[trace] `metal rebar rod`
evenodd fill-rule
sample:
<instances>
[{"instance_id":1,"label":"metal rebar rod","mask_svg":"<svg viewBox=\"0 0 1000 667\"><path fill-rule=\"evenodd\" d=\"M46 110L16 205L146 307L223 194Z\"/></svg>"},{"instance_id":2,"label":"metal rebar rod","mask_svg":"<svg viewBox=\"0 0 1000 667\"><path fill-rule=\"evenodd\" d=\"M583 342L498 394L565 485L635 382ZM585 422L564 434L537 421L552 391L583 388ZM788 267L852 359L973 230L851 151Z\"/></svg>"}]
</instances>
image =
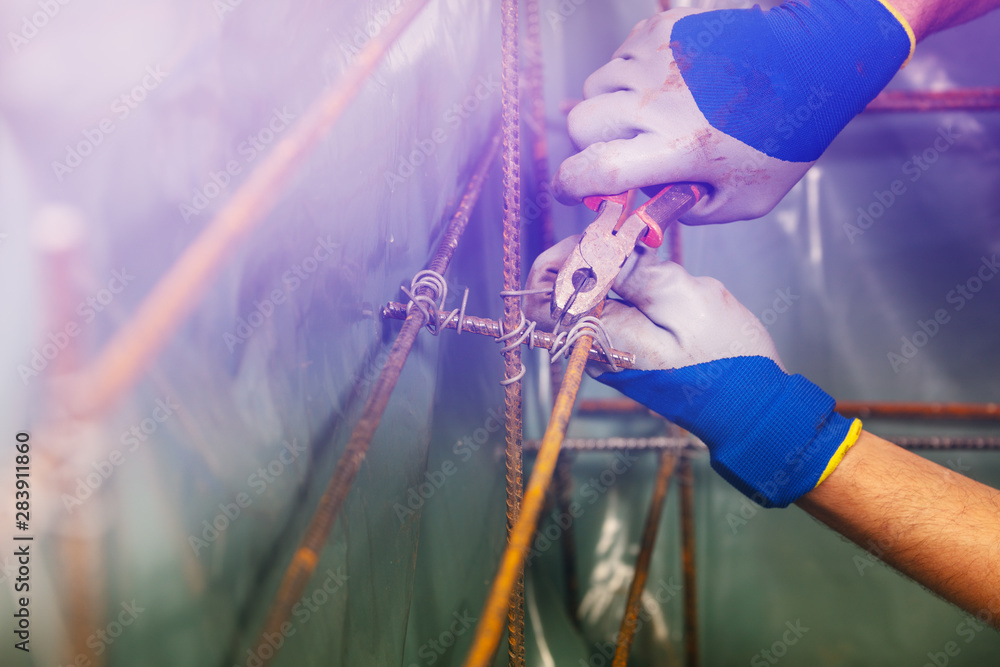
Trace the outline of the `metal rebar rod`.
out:
<instances>
[{"instance_id":1,"label":"metal rebar rod","mask_svg":"<svg viewBox=\"0 0 1000 667\"><path fill-rule=\"evenodd\" d=\"M684 621L685 633L685 662L687 667L697 667L700 663L699 630L697 600L697 590L695 550L694 501L694 479L691 458L681 457L679 469L681 532L682 548Z\"/></svg>"},{"instance_id":2,"label":"metal rebar rod","mask_svg":"<svg viewBox=\"0 0 1000 667\"><path fill-rule=\"evenodd\" d=\"M286 570L262 628L259 642L265 642L264 638L280 631L293 607L297 604L314 572L333 525L364 459L408 355L426 318L419 309L414 309L405 321L390 350L387 361L376 380L370 396L313 514ZM432 270L444 274L459 239L467 226L470 214L477 200L490 165L495 157L499 140L498 136L493 139L468 184L457 209L447 227L437 251L429 265ZM270 664L268 658L263 664Z\"/></svg>"},{"instance_id":3,"label":"metal rebar rod","mask_svg":"<svg viewBox=\"0 0 1000 667\"><path fill-rule=\"evenodd\" d=\"M555 241L552 219L552 197L549 191L549 171L544 92L544 77L540 20L539 0L525 0L525 52L524 56L525 90L528 101L528 121L526 125L531 131L531 149L535 198L534 203L538 211L538 239L542 250L549 249Z\"/></svg>"},{"instance_id":4,"label":"metal rebar rod","mask_svg":"<svg viewBox=\"0 0 1000 667\"><path fill-rule=\"evenodd\" d=\"M520 163L518 53L519 24L518 0L501 0L501 74L503 197L503 291L521 290L520 265L521 244L520 239ZM520 516L523 490L522 431L522 401L520 377L523 373L520 346L516 345L504 352L505 371L506 487L506 524L509 538ZM508 623L508 664L512 667L524 667L523 569L522 565L513 583ZM503 323L506 332L512 332L520 325L523 318L520 296L505 296Z\"/></svg>"},{"instance_id":5,"label":"metal rebar rod","mask_svg":"<svg viewBox=\"0 0 1000 667\"><path fill-rule=\"evenodd\" d=\"M836 410L846 416L856 416L862 418L908 419L951 420L1000 421L1000 404L993 403L981 404L957 403L884 402L837 401Z\"/></svg>"},{"instance_id":6,"label":"metal rebar rod","mask_svg":"<svg viewBox=\"0 0 1000 667\"><path fill-rule=\"evenodd\" d=\"M683 456L708 449L700 441L690 438L668 437L651 437L649 438L605 438L585 439L569 438L564 440L562 450L575 452L629 450L636 451L665 450L683 451ZM1000 450L1000 437L990 436L889 436L884 439L905 449L950 450L981 450L985 451ZM539 440L524 440L524 450L528 452L537 451L539 444Z\"/></svg>"},{"instance_id":7,"label":"metal rebar rod","mask_svg":"<svg viewBox=\"0 0 1000 667\"><path fill-rule=\"evenodd\" d=\"M894 419L948 420L983 421L1000 421L1000 404L895 402L837 401L835 409L844 416L855 416L863 418ZM578 408L579 414L649 414L649 409L634 400L626 398L614 398L612 399L593 399L581 400Z\"/></svg>"},{"instance_id":8,"label":"metal rebar rod","mask_svg":"<svg viewBox=\"0 0 1000 667\"><path fill-rule=\"evenodd\" d=\"M648 576L649 568L669 484L677 459L677 455L669 451L661 451L659 459L659 466L647 516L642 535L640 552L636 562L634 575L630 587L613 661L613 667L626 667L630 650L636 630L642 594Z\"/></svg>"},{"instance_id":9,"label":"metal rebar rod","mask_svg":"<svg viewBox=\"0 0 1000 667\"><path fill-rule=\"evenodd\" d=\"M904 112L982 111L1000 111L1000 88L980 87L938 91L883 91L863 110L867 113Z\"/></svg>"},{"instance_id":10,"label":"metal rebar rod","mask_svg":"<svg viewBox=\"0 0 1000 667\"><path fill-rule=\"evenodd\" d=\"M462 319L462 333L473 333L498 338L501 334L500 322L491 319L467 316ZM608 363L608 355L621 368L634 368L634 354L613 349L607 352L599 346L592 346L589 356L590 360ZM530 337L526 337L522 344L552 350L556 337L546 332L534 331ZM381 316L385 319L406 320L407 303L389 302L381 309ZM457 317L450 320L443 328L452 329L457 329L459 322ZM449 318L447 313L439 313L438 318L440 324Z\"/></svg>"},{"instance_id":11,"label":"metal rebar rod","mask_svg":"<svg viewBox=\"0 0 1000 667\"><path fill-rule=\"evenodd\" d=\"M522 570L554 472L562 443L581 381L593 338L584 334L576 343L567 365L566 373L558 395L526 489L520 515L510 535L498 569L477 625L472 647L463 664L467 667L488 667L501 638L514 584Z\"/></svg>"},{"instance_id":12,"label":"metal rebar rod","mask_svg":"<svg viewBox=\"0 0 1000 667\"><path fill-rule=\"evenodd\" d=\"M602 438L564 438L562 450L575 452L594 451L632 450L637 451L670 450L682 455L684 450L699 451L706 450L705 446L695 439L688 437L659 436L646 438L624 438L620 437ZM524 440L524 450L528 452L538 451L540 444L540 440Z\"/></svg>"},{"instance_id":13,"label":"metal rebar rod","mask_svg":"<svg viewBox=\"0 0 1000 667\"><path fill-rule=\"evenodd\" d=\"M97 414L109 408L130 388L197 305L209 284L240 244L275 207L296 169L334 124L391 47L429 0L407 0L398 10L383 29L374 35L334 85L313 104L301 120L275 146L194 242L187 248L147 296L131 319L109 341L89 368L84 371L67 396L67 407L77 416Z\"/></svg>"}]
</instances>

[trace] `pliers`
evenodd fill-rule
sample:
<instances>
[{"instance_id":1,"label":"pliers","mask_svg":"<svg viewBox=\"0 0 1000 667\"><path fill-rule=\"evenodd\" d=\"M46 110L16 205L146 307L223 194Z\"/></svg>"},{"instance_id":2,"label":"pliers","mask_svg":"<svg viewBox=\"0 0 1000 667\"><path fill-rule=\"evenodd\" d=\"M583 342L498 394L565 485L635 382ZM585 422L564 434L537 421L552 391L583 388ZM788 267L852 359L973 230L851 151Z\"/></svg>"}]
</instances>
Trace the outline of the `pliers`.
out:
<instances>
[{"instance_id":1,"label":"pliers","mask_svg":"<svg viewBox=\"0 0 1000 667\"><path fill-rule=\"evenodd\" d=\"M596 220L587 227L577 247L573 249L557 276L553 295L552 312L558 323L557 329L564 323L571 324L592 310L603 301L619 272L640 239L651 248L659 247L663 240L663 230L698 202L705 193L704 186L688 183L669 184L627 216L627 193L611 196L588 197L583 202L598 213Z\"/></svg>"}]
</instances>

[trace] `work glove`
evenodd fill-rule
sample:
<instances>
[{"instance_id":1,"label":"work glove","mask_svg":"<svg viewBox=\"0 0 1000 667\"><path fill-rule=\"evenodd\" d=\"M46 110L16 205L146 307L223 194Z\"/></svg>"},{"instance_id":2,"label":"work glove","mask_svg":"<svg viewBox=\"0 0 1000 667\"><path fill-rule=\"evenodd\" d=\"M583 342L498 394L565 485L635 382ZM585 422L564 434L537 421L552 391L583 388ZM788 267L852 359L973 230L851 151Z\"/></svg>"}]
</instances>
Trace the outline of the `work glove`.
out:
<instances>
[{"instance_id":1,"label":"work glove","mask_svg":"<svg viewBox=\"0 0 1000 667\"><path fill-rule=\"evenodd\" d=\"M709 194L680 219L687 224L721 223L759 217L770 211L813 164L844 126L873 99L908 59L915 45L914 33L899 13L877 0L814 0L785 3L766 11L755 8L707 11L675 8L638 23L608 64L593 73L584 83L584 98L567 117L570 137L581 152L563 161L554 179L553 190L560 202L573 205L590 195L608 195L675 182L699 182L709 185Z\"/></svg>"},{"instance_id":2,"label":"work glove","mask_svg":"<svg viewBox=\"0 0 1000 667\"><path fill-rule=\"evenodd\" d=\"M588 363L588 373L698 436L709 448L712 468L739 490L763 507L784 507L817 486L834 469L861 432L861 421L847 419L834 412L834 399L801 375L786 374L766 328L715 279L693 277L677 264L658 259L653 250L637 247L615 280L612 290L621 298L607 300L600 319L614 348L635 353L635 369L614 371L596 362ZM556 275L580 237L569 237L540 255L533 265L527 281L528 290L553 287ZM551 313L551 298L545 294L526 297L525 315L549 330L555 323Z\"/></svg>"}]
</instances>

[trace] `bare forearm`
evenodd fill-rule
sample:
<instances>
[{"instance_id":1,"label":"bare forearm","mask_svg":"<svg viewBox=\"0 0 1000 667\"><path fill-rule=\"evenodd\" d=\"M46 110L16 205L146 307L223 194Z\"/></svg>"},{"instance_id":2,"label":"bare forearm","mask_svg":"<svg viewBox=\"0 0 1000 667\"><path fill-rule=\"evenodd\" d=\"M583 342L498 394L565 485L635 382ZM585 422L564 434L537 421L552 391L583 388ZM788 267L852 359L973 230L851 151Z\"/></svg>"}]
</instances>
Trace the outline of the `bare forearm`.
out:
<instances>
[{"instance_id":1,"label":"bare forearm","mask_svg":"<svg viewBox=\"0 0 1000 667\"><path fill-rule=\"evenodd\" d=\"M902 14L910 24L918 41L934 33L969 21L1000 7L1000 0L888 0L890 4Z\"/></svg>"},{"instance_id":2,"label":"bare forearm","mask_svg":"<svg viewBox=\"0 0 1000 667\"><path fill-rule=\"evenodd\" d=\"M799 499L797 505L861 546L876 545L881 559L943 597L973 614L988 615L991 623L1000 629L1000 492L947 469L864 431L859 440L829 477L815 489Z\"/></svg>"}]
</instances>

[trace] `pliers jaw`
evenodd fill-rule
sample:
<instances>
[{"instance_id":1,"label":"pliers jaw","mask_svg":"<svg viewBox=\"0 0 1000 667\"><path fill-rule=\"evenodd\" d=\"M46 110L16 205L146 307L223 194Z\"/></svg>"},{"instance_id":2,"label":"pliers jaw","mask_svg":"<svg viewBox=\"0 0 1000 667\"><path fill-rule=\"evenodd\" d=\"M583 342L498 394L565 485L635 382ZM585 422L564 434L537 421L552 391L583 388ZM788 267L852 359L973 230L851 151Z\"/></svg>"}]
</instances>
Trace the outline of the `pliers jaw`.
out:
<instances>
[{"instance_id":1,"label":"pliers jaw","mask_svg":"<svg viewBox=\"0 0 1000 667\"><path fill-rule=\"evenodd\" d=\"M629 215L627 193L610 197L590 198L586 203L593 209L599 200L598 217L587 227L579 243L570 254L557 276L552 301L552 315L557 322L556 329L571 324L591 311L602 303L627 259L640 239L652 247L658 247L662 242L662 230L695 204L705 192L702 186L690 184L673 184L665 187L656 195Z\"/></svg>"}]
</instances>

